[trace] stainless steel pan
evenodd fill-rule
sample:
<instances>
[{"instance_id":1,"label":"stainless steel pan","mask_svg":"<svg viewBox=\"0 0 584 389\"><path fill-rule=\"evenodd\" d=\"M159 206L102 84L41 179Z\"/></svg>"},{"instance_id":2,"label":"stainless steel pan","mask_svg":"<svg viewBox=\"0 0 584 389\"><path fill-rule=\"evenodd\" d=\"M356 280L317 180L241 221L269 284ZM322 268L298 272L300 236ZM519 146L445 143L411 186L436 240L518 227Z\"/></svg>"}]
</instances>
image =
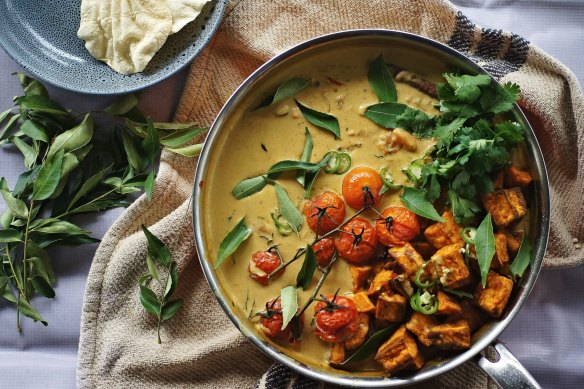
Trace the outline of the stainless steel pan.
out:
<instances>
[{"instance_id":1,"label":"stainless steel pan","mask_svg":"<svg viewBox=\"0 0 584 389\"><path fill-rule=\"evenodd\" d=\"M245 80L228 100L213 123L202 151L196 173L193 197L193 222L197 249L201 264L209 284L225 312L242 333L268 356L305 376L339 385L363 387L397 387L417 383L440 375L472 359L504 388L522 388L539 387L531 376L497 338L518 313L533 288L542 264L548 238L550 206L547 174L540 147L528 122L517 105L514 110L515 119L527 129L525 147L529 167L535 182L532 198L528 199L531 211L531 223L528 234L532 240L532 260L531 265L516 286L505 313L501 319L487 324L473 336L471 349L450 358L427 363L422 370L405 377L365 377L353 375L349 372L323 370L299 362L276 349L257 334L252 323L234 312L224 289L216 275L207 254L206 242L201 233L204 229L201 209L202 191L199 186L208 174L214 174L207 168L226 121L242 101L261 83L269 80L272 75L314 54L329 50L341 50L346 47L354 47L362 45L375 46L386 49L397 48L402 53L424 53L429 60L419 66L430 68L438 63L448 64L469 74L486 73L480 66L459 52L440 43L414 34L389 30L349 30L319 37L300 44L271 59ZM498 362L491 362L478 354L492 343L500 356Z\"/></svg>"}]
</instances>

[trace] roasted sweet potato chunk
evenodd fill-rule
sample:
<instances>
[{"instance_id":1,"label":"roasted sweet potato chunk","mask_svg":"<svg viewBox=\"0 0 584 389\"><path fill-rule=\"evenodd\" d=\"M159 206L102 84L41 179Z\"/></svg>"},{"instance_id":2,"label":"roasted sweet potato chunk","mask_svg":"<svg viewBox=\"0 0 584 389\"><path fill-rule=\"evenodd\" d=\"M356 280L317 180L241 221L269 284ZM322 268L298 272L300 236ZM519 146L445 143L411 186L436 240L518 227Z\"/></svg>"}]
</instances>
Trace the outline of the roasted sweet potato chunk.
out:
<instances>
[{"instance_id":1,"label":"roasted sweet potato chunk","mask_svg":"<svg viewBox=\"0 0 584 389\"><path fill-rule=\"evenodd\" d=\"M379 295L382 292L390 290L390 281L398 276L397 274L390 270L382 270L376 274L369 287L367 293L370 297Z\"/></svg>"},{"instance_id":2,"label":"roasted sweet potato chunk","mask_svg":"<svg viewBox=\"0 0 584 389\"><path fill-rule=\"evenodd\" d=\"M533 180L532 176L526 171L520 169L513 165L505 170L505 186L509 188L518 186L522 188L526 188Z\"/></svg>"},{"instance_id":3,"label":"roasted sweet potato chunk","mask_svg":"<svg viewBox=\"0 0 584 389\"><path fill-rule=\"evenodd\" d=\"M345 345L341 342L337 342L332 344L329 355L329 363L332 365L338 365L345 361L346 357L345 349Z\"/></svg>"},{"instance_id":4,"label":"roasted sweet potato chunk","mask_svg":"<svg viewBox=\"0 0 584 389\"><path fill-rule=\"evenodd\" d=\"M447 221L437 223L430 226L424 231L424 235L430 244L439 249L452 244L464 242L461 236L462 227L455 222L453 214L451 210L447 210L442 216Z\"/></svg>"},{"instance_id":5,"label":"roasted sweet potato chunk","mask_svg":"<svg viewBox=\"0 0 584 389\"><path fill-rule=\"evenodd\" d=\"M412 280L420 266L422 266L425 262L421 255L415 250L411 244L407 243L405 245L393 247L388 250L389 255L395 260L397 264L403 271L406 275L407 274Z\"/></svg>"},{"instance_id":6,"label":"roasted sweet potato chunk","mask_svg":"<svg viewBox=\"0 0 584 389\"><path fill-rule=\"evenodd\" d=\"M428 339L432 342L432 345L440 348L449 350L466 349L470 347L470 328L468 322L464 320L460 320L455 322L447 323L435 326L430 329L427 334Z\"/></svg>"},{"instance_id":7,"label":"roasted sweet potato chunk","mask_svg":"<svg viewBox=\"0 0 584 389\"><path fill-rule=\"evenodd\" d=\"M497 173L493 178L493 186L495 190L499 190L504 189L505 170L501 170L497 172Z\"/></svg>"},{"instance_id":8,"label":"roasted sweet potato chunk","mask_svg":"<svg viewBox=\"0 0 584 389\"><path fill-rule=\"evenodd\" d=\"M425 241L412 241L414 242L410 242L413 248L424 258L429 258L436 252L436 248L429 243Z\"/></svg>"},{"instance_id":9,"label":"roasted sweet potato chunk","mask_svg":"<svg viewBox=\"0 0 584 389\"><path fill-rule=\"evenodd\" d=\"M482 288L482 286L479 282L475 296L477 305L490 315L496 318L500 318L506 306L513 288L513 281L492 271L488 274L487 279L486 288Z\"/></svg>"},{"instance_id":10,"label":"roasted sweet potato chunk","mask_svg":"<svg viewBox=\"0 0 584 389\"><path fill-rule=\"evenodd\" d=\"M457 314L454 314L448 317L447 318L446 322L454 322L460 320L466 320L472 332L478 329L484 321L486 315L482 311L478 309L468 300L464 300L460 302L461 312Z\"/></svg>"},{"instance_id":11,"label":"roasted sweet potato chunk","mask_svg":"<svg viewBox=\"0 0 584 389\"><path fill-rule=\"evenodd\" d=\"M517 254L520 248L522 239L523 239L523 233L518 231L512 232L506 231L505 233L507 246L510 257L514 258Z\"/></svg>"},{"instance_id":12,"label":"roasted sweet potato chunk","mask_svg":"<svg viewBox=\"0 0 584 389\"><path fill-rule=\"evenodd\" d=\"M398 322L402 320L404 316L408 300L403 296L399 294L393 294L383 293L378 296L376 307L375 314L376 319L385 320L391 322Z\"/></svg>"},{"instance_id":13,"label":"roasted sweet potato chunk","mask_svg":"<svg viewBox=\"0 0 584 389\"><path fill-rule=\"evenodd\" d=\"M356 333L350 338L345 341L345 348L348 350L352 350L356 349L361 346L365 339L369 331L369 326L370 320L369 315L360 313L359 316L359 325Z\"/></svg>"},{"instance_id":14,"label":"roasted sweet potato chunk","mask_svg":"<svg viewBox=\"0 0 584 389\"><path fill-rule=\"evenodd\" d=\"M352 278L352 289L355 293L362 289L365 281L371 272L371 266L357 266L349 265L349 270L351 274Z\"/></svg>"},{"instance_id":15,"label":"roasted sweet potato chunk","mask_svg":"<svg viewBox=\"0 0 584 389\"><path fill-rule=\"evenodd\" d=\"M417 312L413 312L408 322L405 324L406 328L418 337L418 341L423 345L428 347L431 346L431 340L427 338L427 334L431 328L439 324L435 317L431 315L427 315Z\"/></svg>"},{"instance_id":16,"label":"roasted sweet potato chunk","mask_svg":"<svg viewBox=\"0 0 584 389\"><path fill-rule=\"evenodd\" d=\"M491 264L491 268L496 269L504 269L509 263L509 258L507 246L507 239L504 233L495 233L495 254L492 260Z\"/></svg>"},{"instance_id":17,"label":"roasted sweet potato chunk","mask_svg":"<svg viewBox=\"0 0 584 389\"><path fill-rule=\"evenodd\" d=\"M370 313L375 311L375 306L371 301L368 296L366 292L361 292L354 294L352 298L357 307L358 311L361 313Z\"/></svg>"},{"instance_id":18,"label":"roasted sweet potato chunk","mask_svg":"<svg viewBox=\"0 0 584 389\"><path fill-rule=\"evenodd\" d=\"M416 342L404 325L398 328L390 338L380 346L375 356L375 360L383 366L387 373L391 374L404 369L420 369L424 363L423 358L419 352Z\"/></svg>"},{"instance_id":19,"label":"roasted sweet potato chunk","mask_svg":"<svg viewBox=\"0 0 584 389\"><path fill-rule=\"evenodd\" d=\"M452 297L446 293L439 290L437 294L438 304L438 308L437 315L447 315L460 314L462 311L460 304Z\"/></svg>"},{"instance_id":20,"label":"roasted sweet potato chunk","mask_svg":"<svg viewBox=\"0 0 584 389\"><path fill-rule=\"evenodd\" d=\"M455 289L467 285L472 281L470 272L464 261L464 258L460 250L462 248L462 244L451 244L453 245L446 246L437 251L431 258L431 260L436 267L441 282L443 286Z\"/></svg>"},{"instance_id":21,"label":"roasted sweet potato chunk","mask_svg":"<svg viewBox=\"0 0 584 389\"><path fill-rule=\"evenodd\" d=\"M520 188L516 187L514 188L501 190L485 194L481 197L484 207L492 216L494 224L499 228L503 228L521 219L526 214L527 210L526 203Z\"/></svg>"}]
</instances>

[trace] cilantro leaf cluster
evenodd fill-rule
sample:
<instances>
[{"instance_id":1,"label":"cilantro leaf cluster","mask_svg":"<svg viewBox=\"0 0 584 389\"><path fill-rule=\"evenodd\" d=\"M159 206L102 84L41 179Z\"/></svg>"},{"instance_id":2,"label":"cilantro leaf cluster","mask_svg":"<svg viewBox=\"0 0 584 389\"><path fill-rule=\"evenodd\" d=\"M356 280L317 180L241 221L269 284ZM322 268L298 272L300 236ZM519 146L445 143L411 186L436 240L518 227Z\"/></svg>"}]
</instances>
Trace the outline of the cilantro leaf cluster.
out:
<instances>
[{"instance_id":1,"label":"cilantro leaf cluster","mask_svg":"<svg viewBox=\"0 0 584 389\"><path fill-rule=\"evenodd\" d=\"M515 84L509 83L501 85L494 81L487 75L464 75L444 74L445 83L438 85L439 108L442 114L437 117L431 117L420 111L413 109L406 110L396 119L402 127L420 137L435 137L437 146L423 165L419 174L413 180L417 187L423 189L428 200L436 200L444 192L458 222L467 224L472 222L482 210L479 200L479 195L493 190L492 174L505 166L509 160L514 147L524 139L524 128L518 123L506 119L504 114L511 110L520 93L519 87Z\"/></svg>"}]
</instances>

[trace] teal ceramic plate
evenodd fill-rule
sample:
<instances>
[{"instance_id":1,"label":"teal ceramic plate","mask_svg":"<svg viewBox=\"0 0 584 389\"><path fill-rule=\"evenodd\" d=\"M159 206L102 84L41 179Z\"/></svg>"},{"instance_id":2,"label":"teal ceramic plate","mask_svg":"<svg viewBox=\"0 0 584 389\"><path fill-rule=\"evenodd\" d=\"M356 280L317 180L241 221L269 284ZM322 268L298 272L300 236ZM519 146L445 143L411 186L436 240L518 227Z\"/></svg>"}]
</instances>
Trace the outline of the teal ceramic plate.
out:
<instances>
[{"instance_id":1,"label":"teal ceramic plate","mask_svg":"<svg viewBox=\"0 0 584 389\"><path fill-rule=\"evenodd\" d=\"M163 80L190 63L210 39L220 22L227 0L213 0L207 3L199 17L175 34L171 35L143 72L131 75L123 75L115 72L104 63L93 58L84 47L84 42L77 37L80 20L79 8L81 0L45 0L39 1L5 0L0 3L0 13L2 21L0 25L0 44L10 57L35 76L56 86L73 91L92 94L120 94L139 90Z\"/></svg>"}]
</instances>

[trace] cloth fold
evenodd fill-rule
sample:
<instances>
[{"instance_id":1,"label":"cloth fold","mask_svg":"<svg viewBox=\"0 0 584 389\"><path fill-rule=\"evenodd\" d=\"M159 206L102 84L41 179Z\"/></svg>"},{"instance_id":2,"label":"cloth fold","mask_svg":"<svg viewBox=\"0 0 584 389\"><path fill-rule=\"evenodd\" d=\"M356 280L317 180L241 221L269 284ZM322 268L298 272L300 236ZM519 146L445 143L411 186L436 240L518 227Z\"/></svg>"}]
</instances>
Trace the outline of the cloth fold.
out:
<instances>
[{"instance_id":1,"label":"cloth fold","mask_svg":"<svg viewBox=\"0 0 584 389\"><path fill-rule=\"evenodd\" d=\"M163 153L153 199L139 198L109 230L98 249L89 274L83 309L77 380L79 387L190 387L211 388L252 387L257 384L259 388L316 387L321 384L300 377L276 364L262 377L271 364L270 360L246 340L229 321L217 303L205 280L197 260L192 235L190 199L196 162L174 155ZM416 33L445 43L469 55L499 80L517 82L522 88L522 104L533 126L542 148L550 176L552 203L552 231L544 265L548 267L574 266L584 262L584 252L574 249L571 238L584 236L584 210L581 206L584 192L584 101L575 76L560 63L519 36L498 30L480 28L469 21L448 2L440 0L348 0L322 1L300 0L284 2L265 0L242 0L229 3L224 20L209 45L193 62L175 119L179 121L194 121L202 125L210 125L225 101L245 77L272 56L304 40L327 33L354 28L388 28ZM137 279L145 270L146 241L139 227L144 224L170 246L177 261L180 275L177 295L185 300L184 308L162 327L162 346L155 342L155 322L140 306ZM472 363L468 363L426 384L438 388L486 388L495 385Z\"/></svg>"}]
</instances>

